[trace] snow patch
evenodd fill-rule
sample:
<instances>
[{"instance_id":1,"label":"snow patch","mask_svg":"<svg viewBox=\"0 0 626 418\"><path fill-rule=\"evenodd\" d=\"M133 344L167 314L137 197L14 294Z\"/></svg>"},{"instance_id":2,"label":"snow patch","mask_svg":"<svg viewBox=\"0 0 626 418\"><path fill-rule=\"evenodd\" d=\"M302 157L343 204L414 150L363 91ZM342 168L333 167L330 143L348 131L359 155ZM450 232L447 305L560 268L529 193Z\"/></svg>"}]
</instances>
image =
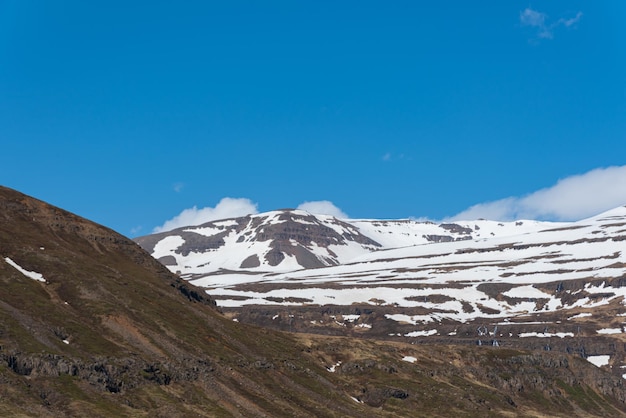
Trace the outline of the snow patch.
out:
<instances>
[{"instance_id":1,"label":"snow patch","mask_svg":"<svg viewBox=\"0 0 626 418\"><path fill-rule=\"evenodd\" d=\"M574 334L571 332L548 333L527 332L525 333L520 333L519 336L520 338L533 337L545 338L554 337L564 338L567 337L574 337Z\"/></svg>"},{"instance_id":2,"label":"snow patch","mask_svg":"<svg viewBox=\"0 0 626 418\"><path fill-rule=\"evenodd\" d=\"M417 325L418 321L421 322L432 322L433 320L431 316L427 315L415 315L411 316L403 314L385 314L385 318L398 322L403 323L408 323L413 325Z\"/></svg>"},{"instance_id":3,"label":"snow patch","mask_svg":"<svg viewBox=\"0 0 626 418\"><path fill-rule=\"evenodd\" d=\"M600 334L617 334L622 333L622 329L620 328L607 328L603 329L597 330L597 333Z\"/></svg>"},{"instance_id":4,"label":"snow patch","mask_svg":"<svg viewBox=\"0 0 626 418\"><path fill-rule=\"evenodd\" d=\"M417 360L418 359L412 356L405 356L402 358L402 362L403 361L411 363L415 363Z\"/></svg>"},{"instance_id":5,"label":"snow patch","mask_svg":"<svg viewBox=\"0 0 626 418\"><path fill-rule=\"evenodd\" d=\"M26 270L13 261L10 257L5 257L5 261L20 272L27 277L37 281L43 282L45 283L46 281L42 274L35 272Z\"/></svg>"},{"instance_id":6,"label":"snow patch","mask_svg":"<svg viewBox=\"0 0 626 418\"><path fill-rule=\"evenodd\" d=\"M329 367L327 367L327 370L332 373L336 372L336 368L340 366L342 362L340 361L337 362L337 363Z\"/></svg>"},{"instance_id":7,"label":"snow patch","mask_svg":"<svg viewBox=\"0 0 626 418\"><path fill-rule=\"evenodd\" d=\"M154 247L153 251L152 256L157 259L167 255L173 255L174 251L186 242L181 236L176 235L172 235L164 238L157 243Z\"/></svg>"},{"instance_id":8,"label":"snow patch","mask_svg":"<svg viewBox=\"0 0 626 418\"><path fill-rule=\"evenodd\" d=\"M521 286L515 287L503 293L504 296L515 298L538 298L536 299L545 298L552 298L552 296L536 288L531 285Z\"/></svg>"},{"instance_id":9,"label":"snow patch","mask_svg":"<svg viewBox=\"0 0 626 418\"><path fill-rule=\"evenodd\" d=\"M593 315L590 313L581 313L576 315L575 315L568 318L568 320L576 319L577 318L590 317Z\"/></svg>"},{"instance_id":10,"label":"snow patch","mask_svg":"<svg viewBox=\"0 0 626 418\"><path fill-rule=\"evenodd\" d=\"M437 334L437 330L435 329L430 329L432 330L415 331L408 333L403 336L407 337L416 337L429 336Z\"/></svg>"},{"instance_id":11,"label":"snow patch","mask_svg":"<svg viewBox=\"0 0 626 418\"><path fill-rule=\"evenodd\" d=\"M589 356L585 359L598 367L608 365L610 359L610 355L597 355L595 356Z\"/></svg>"}]
</instances>

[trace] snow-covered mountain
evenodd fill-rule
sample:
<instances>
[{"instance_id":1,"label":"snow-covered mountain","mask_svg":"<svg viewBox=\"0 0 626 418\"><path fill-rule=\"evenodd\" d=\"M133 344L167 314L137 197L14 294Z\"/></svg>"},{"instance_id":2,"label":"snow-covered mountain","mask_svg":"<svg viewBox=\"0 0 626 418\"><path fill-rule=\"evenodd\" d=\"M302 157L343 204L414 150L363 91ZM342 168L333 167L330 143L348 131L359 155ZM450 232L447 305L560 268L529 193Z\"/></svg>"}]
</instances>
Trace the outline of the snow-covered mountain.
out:
<instances>
[{"instance_id":1,"label":"snow-covered mountain","mask_svg":"<svg viewBox=\"0 0 626 418\"><path fill-rule=\"evenodd\" d=\"M626 278L626 255L623 251L626 237L626 207L621 207L592 218L572 223L521 221L506 223L482 220L439 224L406 220L340 220L330 216L313 215L302 211L283 210L240 218L224 220L139 238L138 242L173 271L195 284L206 288L219 299L221 306L266 305L284 301L288 304L331 304L380 303L403 307L422 307L431 311L419 317L425 322L445 318L462 321L480 317L506 317L539 310L552 311L569 307L591 307L604 302L592 297L579 298L565 297L566 281L587 280L585 294L606 293L605 285L593 285L591 281ZM626 296L626 291L618 290L614 297ZM434 296L445 301L436 303L429 300ZM253 282L264 285L252 291ZM332 283L332 291L326 289Z\"/></svg>"},{"instance_id":2,"label":"snow-covered mountain","mask_svg":"<svg viewBox=\"0 0 626 418\"><path fill-rule=\"evenodd\" d=\"M328 216L316 216L305 212L285 210L220 221L139 238L138 242L173 271L194 284L205 288L225 313L237 320L285 330L414 340L437 339L447 343L469 343L500 345L530 349L547 349L579 354L591 360L626 368L626 305L626 205L579 222L560 223L521 221L507 223L482 220L439 224L406 220L341 220Z\"/></svg>"},{"instance_id":3,"label":"snow-covered mountain","mask_svg":"<svg viewBox=\"0 0 626 418\"><path fill-rule=\"evenodd\" d=\"M280 210L244 217L222 220L138 238L137 242L173 271L187 277L197 278L206 275L221 274L226 271L258 274L284 272L346 264L358 257L384 250L425 244L510 236L553 227L552 223L532 221L521 221L505 223L482 220L456 223L437 223L408 220L343 220L327 215L315 215L299 210Z\"/></svg>"},{"instance_id":4,"label":"snow-covered mountain","mask_svg":"<svg viewBox=\"0 0 626 418\"><path fill-rule=\"evenodd\" d=\"M618 278L626 278L626 255L623 251L626 237L626 207L621 207L592 218L572 223L521 221L506 223L482 220L439 224L409 220L346 220L294 210L281 210L239 218L223 220L139 238L137 242L173 271L197 285L207 288L222 307L239 307L247 305L322 305L383 304L407 308L423 308L423 314L406 317L407 322L428 322L445 319L463 322L478 318L504 318L536 311L546 312L575 307L591 308L608 300L592 296L607 293L606 284L597 284L599 279L609 283ZM568 281L585 280L585 291L574 297L567 293ZM620 289L613 292L613 298L623 297L626 293Z\"/></svg>"}]
</instances>

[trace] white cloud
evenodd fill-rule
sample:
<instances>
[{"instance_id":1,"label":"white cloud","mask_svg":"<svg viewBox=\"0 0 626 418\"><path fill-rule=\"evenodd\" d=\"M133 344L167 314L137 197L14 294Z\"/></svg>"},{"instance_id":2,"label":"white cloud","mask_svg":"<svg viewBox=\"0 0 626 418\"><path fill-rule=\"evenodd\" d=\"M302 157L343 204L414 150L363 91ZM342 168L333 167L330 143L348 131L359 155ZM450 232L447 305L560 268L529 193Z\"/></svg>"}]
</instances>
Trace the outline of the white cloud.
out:
<instances>
[{"instance_id":1,"label":"white cloud","mask_svg":"<svg viewBox=\"0 0 626 418\"><path fill-rule=\"evenodd\" d=\"M557 21L561 24L565 25L566 27L570 27L574 25L579 22L583 15L583 13L579 11L574 18L566 19L562 18Z\"/></svg>"},{"instance_id":2,"label":"white cloud","mask_svg":"<svg viewBox=\"0 0 626 418\"><path fill-rule=\"evenodd\" d=\"M297 209L306 211L313 214L329 215L338 218L345 219L350 218L345 213L331 202L324 200L322 201L315 201L305 202L298 205Z\"/></svg>"},{"instance_id":3,"label":"white cloud","mask_svg":"<svg viewBox=\"0 0 626 418\"><path fill-rule=\"evenodd\" d=\"M158 226L153 229L153 233L163 232L186 226L199 225L210 221L229 218L244 216L258 213L257 205L250 200L245 198L231 198L227 197L222 199L215 207L206 207L198 209L196 206L183 210L180 214L165 222L162 226Z\"/></svg>"},{"instance_id":4,"label":"white cloud","mask_svg":"<svg viewBox=\"0 0 626 418\"><path fill-rule=\"evenodd\" d=\"M527 8L522 12L520 12L520 20L523 25L539 27L544 27L547 16L546 14Z\"/></svg>"},{"instance_id":5,"label":"white cloud","mask_svg":"<svg viewBox=\"0 0 626 418\"><path fill-rule=\"evenodd\" d=\"M562 18L552 23L548 23L548 18L547 14L534 10L530 8L526 8L524 11L520 12L520 23L524 26L529 26L537 29L537 37L541 39L552 39L554 35L553 34L555 29L562 25L568 28L572 27L581 20L583 13L579 11L574 17L568 18Z\"/></svg>"},{"instance_id":6,"label":"white cloud","mask_svg":"<svg viewBox=\"0 0 626 418\"><path fill-rule=\"evenodd\" d=\"M495 201L478 204L471 207L451 218L453 220L485 218L495 220L536 219L545 219L565 221L570 220L577 220L592 216L613 208L626 204L626 166L614 166L595 169L583 174L571 176L558 181L554 186L537 191L522 197L511 197Z\"/></svg>"},{"instance_id":7,"label":"white cloud","mask_svg":"<svg viewBox=\"0 0 626 418\"><path fill-rule=\"evenodd\" d=\"M393 154L389 152L388 152L381 157L382 161L387 162L404 160L408 160L409 161L413 159L409 156L408 156L403 153L397 154Z\"/></svg>"}]
</instances>

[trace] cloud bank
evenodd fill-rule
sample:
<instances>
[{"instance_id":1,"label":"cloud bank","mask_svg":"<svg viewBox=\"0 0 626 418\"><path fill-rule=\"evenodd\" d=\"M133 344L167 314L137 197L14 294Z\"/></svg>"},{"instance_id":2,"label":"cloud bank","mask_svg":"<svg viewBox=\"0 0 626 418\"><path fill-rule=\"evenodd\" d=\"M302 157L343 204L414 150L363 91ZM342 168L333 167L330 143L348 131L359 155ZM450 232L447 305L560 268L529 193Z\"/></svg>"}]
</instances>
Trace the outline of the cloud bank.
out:
<instances>
[{"instance_id":1,"label":"cloud bank","mask_svg":"<svg viewBox=\"0 0 626 418\"><path fill-rule=\"evenodd\" d=\"M554 22L548 24L548 18L547 14L529 8L527 8L520 13L520 25L534 27L537 31L537 37L541 39L553 39L554 35L554 30L561 26L568 28L572 27L581 20L583 13L579 11L575 16L568 18L561 18Z\"/></svg>"},{"instance_id":2,"label":"cloud bank","mask_svg":"<svg viewBox=\"0 0 626 418\"><path fill-rule=\"evenodd\" d=\"M222 199L215 207L205 207L199 209L195 206L191 208L183 210L180 214L153 229L153 233L163 232L186 226L199 225L210 221L229 218L244 216L258 213L257 205L250 200L245 198L231 198L227 197Z\"/></svg>"},{"instance_id":3,"label":"cloud bank","mask_svg":"<svg viewBox=\"0 0 626 418\"><path fill-rule=\"evenodd\" d=\"M315 201L305 202L299 205L297 209L306 211L313 214L328 215L333 216L337 218L345 219L350 218L345 213L331 202L326 200L321 201Z\"/></svg>"},{"instance_id":4,"label":"cloud bank","mask_svg":"<svg viewBox=\"0 0 626 418\"><path fill-rule=\"evenodd\" d=\"M509 221L519 219L541 219L563 221L569 221L578 220L595 215L607 210L626 204L626 166L614 166L595 169L583 174L571 176L560 180L552 187L542 189L522 197L511 197L499 200L475 205L452 217L451 220L472 219L483 218L493 220Z\"/></svg>"}]
</instances>

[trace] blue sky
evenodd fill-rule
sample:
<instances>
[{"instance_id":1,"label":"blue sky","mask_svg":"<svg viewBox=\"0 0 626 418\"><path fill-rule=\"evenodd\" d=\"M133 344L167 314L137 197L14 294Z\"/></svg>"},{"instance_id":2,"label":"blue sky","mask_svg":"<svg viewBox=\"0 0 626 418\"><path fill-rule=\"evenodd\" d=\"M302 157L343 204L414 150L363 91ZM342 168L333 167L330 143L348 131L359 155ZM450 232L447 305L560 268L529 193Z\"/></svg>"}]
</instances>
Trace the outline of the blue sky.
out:
<instances>
[{"instance_id":1,"label":"blue sky","mask_svg":"<svg viewBox=\"0 0 626 418\"><path fill-rule=\"evenodd\" d=\"M622 1L480 2L266 1L129 2L0 0L0 183L62 207L131 236L146 234L187 209L187 214L212 213L223 198L229 197L217 213L296 207L304 202L326 201L352 218L445 218L457 215L502 218L523 216L550 219L576 218L626 202L626 3ZM562 212L583 205L585 210Z\"/></svg>"}]
</instances>

